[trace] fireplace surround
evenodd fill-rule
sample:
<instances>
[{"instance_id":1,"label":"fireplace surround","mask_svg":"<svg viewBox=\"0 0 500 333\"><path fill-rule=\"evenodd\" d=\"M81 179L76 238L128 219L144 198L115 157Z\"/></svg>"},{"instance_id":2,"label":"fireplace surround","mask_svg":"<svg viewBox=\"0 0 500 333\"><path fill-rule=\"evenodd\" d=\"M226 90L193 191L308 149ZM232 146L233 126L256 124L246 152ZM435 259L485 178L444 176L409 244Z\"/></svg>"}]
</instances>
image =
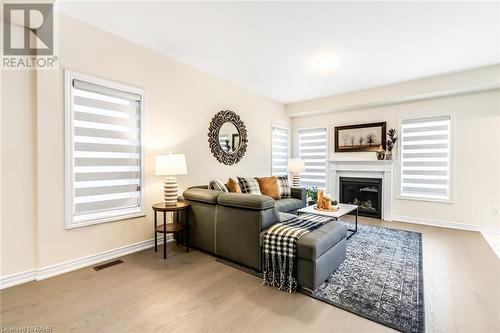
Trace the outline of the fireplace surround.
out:
<instances>
[{"instance_id":1,"label":"fireplace surround","mask_svg":"<svg viewBox=\"0 0 500 333\"><path fill-rule=\"evenodd\" d=\"M327 180L328 180L328 189L334 196L336 198L340 200L340 177L382 179L381 217L380 218L386 221L392 221L393 191L393 168L395 161L391 160L328 160L328 166L329 172Z\"/></svg>"}]
</instances>

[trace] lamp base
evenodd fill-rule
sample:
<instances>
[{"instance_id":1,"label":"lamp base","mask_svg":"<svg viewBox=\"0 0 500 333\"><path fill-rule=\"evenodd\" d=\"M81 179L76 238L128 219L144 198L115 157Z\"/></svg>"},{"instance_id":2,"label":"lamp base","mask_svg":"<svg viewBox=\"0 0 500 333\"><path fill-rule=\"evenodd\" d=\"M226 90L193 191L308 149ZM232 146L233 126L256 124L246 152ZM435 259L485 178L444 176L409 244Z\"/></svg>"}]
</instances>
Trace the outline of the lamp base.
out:
<instances>
[{"instance_id":1,"label":"lamp base","mask_svg":"<svg viewBox=\"0 0 500 333\"><path fill-rule=\"evenodd\" d=\"M165 178L164 187L164 197L165 205L174 206L177 204L178 190L178 182L176 177L170 176Z\"/></svg>"},{"instance_id":2,"label":"lamp base","mask_svg":"<svg viewBox=\"0 0 500 333\"><path fill-rule=\"evenodd\" d=\"M292 187L300 187L300 175L296 174L293 174L292 177Z\"/></svg>"}]
</instances>

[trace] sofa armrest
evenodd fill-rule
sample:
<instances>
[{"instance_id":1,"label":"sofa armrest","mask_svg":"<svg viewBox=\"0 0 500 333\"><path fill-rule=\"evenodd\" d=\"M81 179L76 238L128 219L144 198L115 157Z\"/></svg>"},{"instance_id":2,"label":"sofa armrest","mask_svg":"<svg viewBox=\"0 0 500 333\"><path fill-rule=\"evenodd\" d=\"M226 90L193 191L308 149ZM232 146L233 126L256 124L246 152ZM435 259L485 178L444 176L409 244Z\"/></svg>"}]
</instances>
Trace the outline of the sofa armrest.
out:
<instances>
[{"instance_id":1,"label":"sofa armrest","mask_svg":"<svg viewBox=\"0 0 500 333\"><path fill-rule=\"evenodd\" d=\"M217 199L223 192L193 187L188 189L183 192L183 198L190 201L195 201L207 203L211 204L215 204L217 203Z\"/></svg>"},{"instance_id":2,"label":"sofa armrest","mask_svg":"<svg viewBox=\"0 0 500 333\"><path fill-rule=\"evenodd\" d=\"M263 195L259 195L239 193L227 193L225 194L221 194L217 199L217 203L222 206L241 208L245 209L258 210L263 210L273 208L275 207L275 203L274 199L268 196Z\"/></svg>"},{"instance_id":3,"label":"sofa armrest","mask_svg":"<svg viewBox=\"0 0 500 333\"><path fill-rule=\"evenodd\" d=\"M305 208L307 205L306 192L306 188L304 187L291 187L291 193L292 197L298 199L302 201Z\"/></svg>"}]
</instances>

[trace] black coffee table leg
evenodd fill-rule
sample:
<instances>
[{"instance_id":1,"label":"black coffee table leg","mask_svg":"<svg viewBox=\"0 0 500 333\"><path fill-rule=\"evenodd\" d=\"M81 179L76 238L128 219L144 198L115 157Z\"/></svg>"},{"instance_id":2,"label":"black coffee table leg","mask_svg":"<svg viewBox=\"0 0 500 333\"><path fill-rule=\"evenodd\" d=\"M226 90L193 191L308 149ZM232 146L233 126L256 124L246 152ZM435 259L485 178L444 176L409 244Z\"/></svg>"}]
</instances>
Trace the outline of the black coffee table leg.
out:
<instances>
[{"instance_id":1,"label":"black coffee table leg","mask_svg":"<svg viewBox=\"0 0 500 333\"><path fill-rule=\"evenodd\" d=\"M358 208L356 208L355 213L355 228L353 229L349 229L347 230L351 232L351 234L347 236L347 240L348 239L354 235L357 231L358 225Z\"/></svg>"}]
</instances>

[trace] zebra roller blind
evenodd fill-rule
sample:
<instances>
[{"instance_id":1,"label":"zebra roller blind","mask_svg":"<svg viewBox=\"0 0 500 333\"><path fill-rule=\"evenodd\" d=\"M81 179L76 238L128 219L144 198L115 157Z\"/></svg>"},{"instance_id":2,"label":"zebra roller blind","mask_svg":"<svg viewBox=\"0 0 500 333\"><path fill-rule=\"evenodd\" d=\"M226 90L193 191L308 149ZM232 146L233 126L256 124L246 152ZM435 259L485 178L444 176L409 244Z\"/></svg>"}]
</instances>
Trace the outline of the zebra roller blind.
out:
<instances>
[{"instance_id":1,"label":"zebra roller blind","mask_svg":"<svg viewBox=\"0 0 500 333\"><path fill-rule=\"evenodd\" d=\"M288 133L288 129L283 128L275 126L273 126L272 131L272 174L276 176L287 175L288 151L288 147L289 143L288 140L289 136Z\"/></svg>"},{"instance_id":2,"label":"zebra roller blind","mask_svg":"<svg viewBox=\"0 0 500 333\"><path fill-rule=\"evenodd\" d=\"M68 210L69 227L96 223L130 217L139 214L143 214L141 164L141 120L142 94L128 91L120 85L117 89L110 83L100 84L71 76L66 80L69 85L69 120L67 132L69 141L67 152L69 156L69 200L71 204Z\"/></svg>"},{"instance_id":3,"label":"zebra roller blind","mask_svg":"<svg viewBox=\"0 0 500 333\"><path fill-rule=\"evenodd\" d=\"M299 135L299 158L305 161L305 171L300 174L300 180L301 186L311 187L315 186L321 188L326 188L326 171L327 145L328 137L326 128L317 128L313 129L300 129L298 133Z\"/></svg>"},{"instance_id":4,"label":"zebra roller blind","mask_svg":"<svg viewBox=\"0 0 500 333\"><path fill-rule=\"evenodd\" d=\"M450 173L451 129L451 120L449 116L437 117L406 120L402 121L402 130L401 177L401 196L408 197L427 199L450 200Z\"/></svg>"}]
</instances>

